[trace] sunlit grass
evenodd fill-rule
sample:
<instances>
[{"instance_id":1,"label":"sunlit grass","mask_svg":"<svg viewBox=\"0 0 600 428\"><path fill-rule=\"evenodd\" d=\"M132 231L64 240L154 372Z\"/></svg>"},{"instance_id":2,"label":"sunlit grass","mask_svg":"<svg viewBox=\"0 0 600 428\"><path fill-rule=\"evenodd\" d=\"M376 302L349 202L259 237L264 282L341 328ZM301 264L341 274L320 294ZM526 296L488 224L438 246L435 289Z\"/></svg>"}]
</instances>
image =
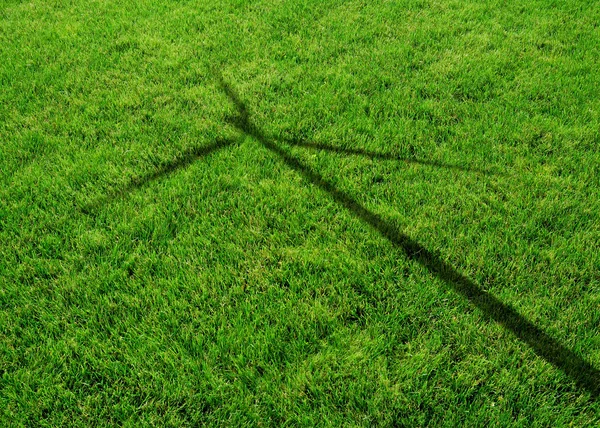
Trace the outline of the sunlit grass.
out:
<instances>
[{"instance_id":1,"label":"sunlit grass","mask_svg":"<svg viewBox=\"0 0 600 428\"><path fill-rule=\"evenodd\" d=\"M0 2L0 425L301 425L595 426L600 423L597 378L600 367L600 153L600 9L595 2L548 1L486 2L432 1L283 1L85 2Z\"/></svg>"}]
</instances>

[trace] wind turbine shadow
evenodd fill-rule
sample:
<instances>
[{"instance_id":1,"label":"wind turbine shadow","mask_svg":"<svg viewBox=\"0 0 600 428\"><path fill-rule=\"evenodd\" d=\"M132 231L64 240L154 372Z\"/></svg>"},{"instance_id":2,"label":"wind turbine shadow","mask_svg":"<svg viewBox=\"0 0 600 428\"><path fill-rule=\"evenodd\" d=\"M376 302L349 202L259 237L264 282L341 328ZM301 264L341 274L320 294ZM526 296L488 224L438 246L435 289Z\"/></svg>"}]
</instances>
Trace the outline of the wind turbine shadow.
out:
<instances>
[{"instance_id":1,"label":"wind turbine shadow","mask_svg":"<svg viewBox=\"0 0 600 428\"><path fill-rule=\"evenodd\" d=\"M247 108L233 89L220 77L220 85L238 111L238 116L230 122L243 133L252 137L277 156L290 168L305 177L307 181L315 185L328 194L338 203L356 217L368 224L397 248L408 258L422 265L433 275L438 278L479 309L487 318L500 324L533 349L536 354L563 372L576 382L578 386L588 391L595 400L600 393L600 371L576 353L564 346L550 335L527 319L513 308L479 286L461 273L438 255L428 249L377 214L369 210L343 191L337 188L316 171L293 156L270 138L266 137L260 129L252 122ZM310 144L295 144L302 147Z\"/></svg>"},{"instance_id":2,"label":"wind turbine shadow","mask_svg":"<svg viewBox=\"0 0 600 428\"><path fill-rule=\"evenodd\" d=\"M359 149L345 148L332 146L320 143L308 142L296 139L282 139L281 141L289 145L311 149L315 150L319 150L348 155L352 155L361 156L373 159L396 161L434 167L450 169L487 175L493 174L498 176L498 173L493 171L440 162L431 160L424 160L408 157L403 157L392 154L371 151Z\"/></svg>"},{"instance_id":3,"label":"wind turbine shadow","mask_svg":"<svg viewBox=\"0 0 600 428\"><path fill-rule=\"evenodd\" d=\"M186 167L201 158L209 155L234 143L234 141L221 139L210 145L201 147L195 147L185 151L179 156L173 160L161 165L154 171L146 175L139 177L134 177L127 185L116 191L103 196L95 201L80 208L81 211L88 214L94 211L104 205L150 183Z\"/></svg>"}]
</instances>

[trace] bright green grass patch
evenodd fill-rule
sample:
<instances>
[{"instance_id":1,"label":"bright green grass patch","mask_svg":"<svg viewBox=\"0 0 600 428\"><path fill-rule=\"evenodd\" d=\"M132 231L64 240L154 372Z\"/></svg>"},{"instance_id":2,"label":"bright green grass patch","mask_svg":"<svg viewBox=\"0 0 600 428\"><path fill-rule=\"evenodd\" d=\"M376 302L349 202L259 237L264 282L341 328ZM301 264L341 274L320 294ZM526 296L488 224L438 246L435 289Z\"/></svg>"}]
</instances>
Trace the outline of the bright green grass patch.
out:
<instances>
[{"instance_id":1,"label":"bright green grass patch","mask_svg":"<svg viewBox=\"0 0 600 428\"><path fill-rule=\"evenodd\" d=\"M0 425L19 425L302 425L595 426L599 424L600 316L600 35L599 2L321 1L4 1L0 12Z\"/></svg>"}]
</instances>

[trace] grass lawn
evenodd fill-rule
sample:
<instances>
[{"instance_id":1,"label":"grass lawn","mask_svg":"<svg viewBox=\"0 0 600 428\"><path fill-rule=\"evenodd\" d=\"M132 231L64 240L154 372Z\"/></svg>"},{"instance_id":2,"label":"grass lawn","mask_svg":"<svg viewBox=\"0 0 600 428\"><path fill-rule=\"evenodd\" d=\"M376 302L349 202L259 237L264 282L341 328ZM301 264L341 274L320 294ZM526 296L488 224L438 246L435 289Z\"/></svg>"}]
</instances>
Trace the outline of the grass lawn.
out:
<instances>
[{"instance_id":1,"label":"grass lawn","mask_svg":"<svg viewBox=\"0 0 600 428\"><path fill-rule=\"evenodd\" d=\"M0 426L186 426L209 425L374 426L599 426L600 411L600 2L567 0L464 1L452 0L205 0L201 1L113 0L0 0Z\"/></svg>"}]
</instances>

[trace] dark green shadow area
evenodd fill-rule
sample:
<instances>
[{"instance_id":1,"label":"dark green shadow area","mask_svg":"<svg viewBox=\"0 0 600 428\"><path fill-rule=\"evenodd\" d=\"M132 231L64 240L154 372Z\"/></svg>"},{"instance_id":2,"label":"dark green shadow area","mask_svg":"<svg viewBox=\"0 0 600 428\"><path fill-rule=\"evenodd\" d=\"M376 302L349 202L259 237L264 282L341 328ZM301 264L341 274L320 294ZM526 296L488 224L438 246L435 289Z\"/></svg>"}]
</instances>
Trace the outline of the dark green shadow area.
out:
<instances>
[{"instance_id":1,"label":"dark green shadow area","mask_svg":"<svg viewBox=\"0 0 600 428\"><path fill-rule=\"evenodd\" d=\"M108 194L91 203L80 208L81 211L88 214L109 203L116 199L120 198L137 189L143 187L151 182L162 178L188 166L198 160L233 144L236 140L222 140L218 140L209 146L197 147L187 150L175 159L161 165L154 171L146 175L134 178L125 186L117 191Z\"/></svg>"},{"instance_id":2,"label":"dark green shadow area","mask_svg":"<svg viewBox=\"0 0 600 428\"><path fill-rule=\"evenodd\" d=\"M515 310L462 274L438 255L429 250L375 213L367 209L348 194L340 190L310 167L292 155L272 138L265 135L262 130L252 123L248 110L235 91L224 81L220 80L221 87L235 106L238 114L229 121L244 134L258 141L267 149L278 156L288 167L298 172L309 181L327 193L338 203L356 217L368 224L397 248L403 252L408 259L416 261L482 311L487 318L500 324L533 349L537 355L563 372L575 381L578 386L586 390L596 399L600 394L600 372L583 358L564 346ZM159 166L156 170L147 175L132 179L128 185L81 208L84 213L89 213L108 203L152 182L188 166L201 158L233 144L235 140L220 140L208 146L193 148L183 153L174 160ZM431 161L420 160L361 150L340 148L297 140L282 140L287 145L351 155L359 155L377 159L402 161L436 167L441 167L485 174L493 172Z\"/></svg>"},{"instance_id":3,"label":"dark green shadow area","mask_svg":"<svg viewBox=\"0 0 600 428\"><path fill-rule=\"evenodd\" d=\"M433 167L451 169L466 172L471 172L486 175L500 175L498 172L459 165L446 163L430 160L425 160L408 157L403 157L393 154L377 152L359 149L337 147L313 142L307 142L297 139L284 139L283 142L290 145L300 147L316 150L331 152L346 155L351 155L360 156L376 160L383 160L396 161Z\"/></svg>"},{"instance_id":4,"label":"dark green shadow area","mask_svg":"<svg viewBox=\"0 0 600 428\"><path fill-rule=\"evenodd\" d=\"M403 252L407 258L420 264L483 312L487 318L500 324L533 349L536 354L574 380L579 387L588 391L595 400L600 394L600 371L583 358L564 346L540 328L524 317L513 308L479 286L437 255L432 252L375 213L370 211L346 193L337 188L309 166L300 161L266 135L252 122L247 108L230 85L220 79L220 85L239 113L229 122L246 135L252 137L277 156L290 168L298 172L308 181L326 192L338 203L356 217L368 224L397 248ZM295 145L305 147L312 145L296 140Z\"/></svg>"}]
</instances>

